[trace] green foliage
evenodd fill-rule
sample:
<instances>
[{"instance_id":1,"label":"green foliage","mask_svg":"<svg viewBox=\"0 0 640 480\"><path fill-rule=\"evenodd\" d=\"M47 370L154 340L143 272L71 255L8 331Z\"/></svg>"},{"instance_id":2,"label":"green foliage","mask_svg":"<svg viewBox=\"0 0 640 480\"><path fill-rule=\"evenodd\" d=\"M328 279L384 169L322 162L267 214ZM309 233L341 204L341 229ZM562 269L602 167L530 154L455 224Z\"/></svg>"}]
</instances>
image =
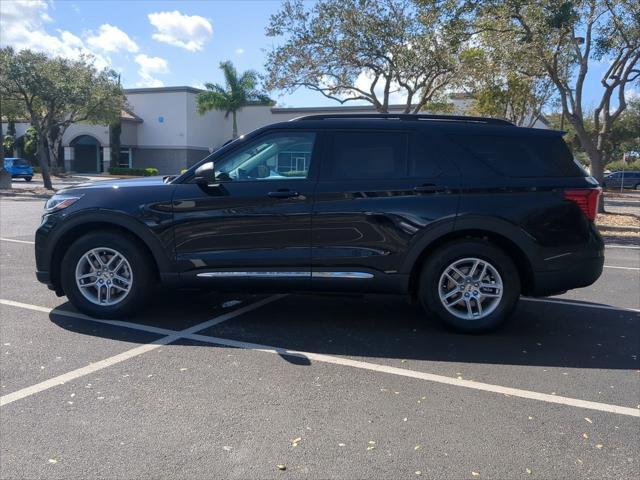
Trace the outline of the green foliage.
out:
<instances>
[{"instance_id":1,"label":"green foliage","mask_svg":"<svg viewBox=\"0 0 640 480\"><path fill-rule=\"evenodd\" d=\"M199 113L203 114L212 110L220 110L225 112L225 119L231 113L233 117L233 138L238 137L237 128L236 112L246 105L273 105L274 103L268 96L260 91L258 87L258 73L252 70L238 74L231 61L220 62L220 68L223 72L225 79L225 86L209 83L204 84L207 90L197 95L197 104Z\"/></svg>"},{"instance_id":2,"label":"green foliage","mask_svg":"<svg viewBox=\"0 0 640 480\"><path fill-rule=\"evenodd\" d=\"M611 131L602 147L603 157L603 163L609 170L611 162L622 162L625 157L640 157L640 99L629 100L629 106L612 126ZM558 130L562 129L566 131L565 140L572 150L575 157L589 165L588 157L572 124L566 121L561 122L561 114L554 113L546 116L550 123L550 127ZM584 128L595 142L597 135L592 117L587 113L584 123Z\"/></svg>"},{"instance_id":3,"label":"green foliage","mask_svg":"<svg viewBox=\"0 0 640 480\"><path fill-rule=\"evenodd\" d=\"M380 112L387 112L392 94L402 97L406 113L422 111L434 96L454 83L459 64L457 56L462 42L466 37L461 19L466 11L459 5L468 3L448 0L418 2L411 0L323 0L309 5L300 0L284 0L279 11L271 17L267 35L282 42L268 54L265 64L267 87L292 92L301 87L308 88L341 103L362 99L371 104Z\"/></svg>"},{"instance_id":4,"label":"green foliage","mask_svg":"<svg viewBox=\"0 0 640 480\"><path fill-rule=\"evenodd\" d=\"M157 168L151 167L146 168L142 169L134 168L114 167L110 167L108 171L111 175L136 176L156 176L159 172Z\"/></svg>"},{"instance_id":5,"label":"green foliage","mask_svg":"<svg viewBox=\"0 0 640 480\"><path fill-rule=\"evenodd\" d=\"M84 122L98 124L110 124L118 119L124 102L124 95L116 73L111 70L99 70L94 66L91 58L84 56L77 59L70 59L58 57L50 58L44 54L26 50L17 52L11 47L0 48L0 98L3 103L10 102L16 104L28 119L38 133L40 146L40 166L43 170L43 177L46 188L52 188L48 173L48 165L45 159L44 145L48 147L50 165L57 165L62 138L67 128L73 123Z\"/></svg>"},{"instance_id":6,"label":"green foliage","mask_svg":"<svg viewBox=\"0 0 640 480\"><path fill-rule=\"evenodd\" d=\"M4 149L4 153L5 157L9 157L13 156L14 146L15 148L16 141L15 137L13 135L7 134L9 135L5 135L3 140L2 145Z\"/></svg>"},{"instance_id":7,"label":"green foliage","mask_svg":"<svg viewBox=\"0 0 640 480\"><path fill-rule=\"evenodd\" d=\"M609 163L606 168L612 172L618 171L629 170L640 170L640 159L629 163L622 161L617 161Z\"/></svg>"}]
</instances>

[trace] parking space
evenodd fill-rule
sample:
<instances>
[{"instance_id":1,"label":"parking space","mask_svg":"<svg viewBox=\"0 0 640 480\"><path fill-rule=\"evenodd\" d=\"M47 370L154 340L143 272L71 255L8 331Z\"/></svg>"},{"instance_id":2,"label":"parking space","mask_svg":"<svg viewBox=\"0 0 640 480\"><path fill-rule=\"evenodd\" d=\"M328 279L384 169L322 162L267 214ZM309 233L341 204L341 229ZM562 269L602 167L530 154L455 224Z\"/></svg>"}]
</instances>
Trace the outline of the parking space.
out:
<instances>
[{"instance_id":1,"label":"parking space","mask_svg":"<svg viewBox=\"0 0 640 480\"><path fill-rule=\"evenodd\" d=\"M638 477L640 440L640 248L607 248L605 273L594 286L547 300L523 299L508 327L488 336L454 335L425 320L419 308L396 296L250 295L158 291L152 305L138 317L123 322L95 321L75 312L70 305L35 281L32 239L43 202L3 199L0 206L1 336L0 477L5 478L181 477L284 478L509 478Z\"/></svg>"}]
</instances>

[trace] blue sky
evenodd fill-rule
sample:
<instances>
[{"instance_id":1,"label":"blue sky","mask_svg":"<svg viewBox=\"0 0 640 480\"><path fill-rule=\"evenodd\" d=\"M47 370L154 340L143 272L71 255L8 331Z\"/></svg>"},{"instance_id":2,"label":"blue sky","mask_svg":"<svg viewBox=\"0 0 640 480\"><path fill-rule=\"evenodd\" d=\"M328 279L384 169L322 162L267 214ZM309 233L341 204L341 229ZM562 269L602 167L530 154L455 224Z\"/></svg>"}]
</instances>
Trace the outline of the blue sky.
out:
<instances>
[{"instance_id":1,"label":"blue sky","mask_svg":"<svg viewBox=\"0 0 640 480\"><path fill-rule=\"evenodd\" d=\"M201 87L204 82L224 82L217 65L222 61L231 60L239 70L254 69L262 72L266 51L273 47L273 39L266 37L265 31L270 15L278 10L281 0L241 0L229 1L199 0L170 1L88 0L1 0L0 4L1 44L44 51L53 55L76 56L83 52L95 55L97 66L108 66L120 72L124 87L164 86L187 85ZM292 94L270 93L280 105L293 106L335 105L336 103L315 92L300 90ZM605 63L596 66L586 88L587 104L593 103L600 90L596 74L604 69Z\"/></svg>"}]
</instances>

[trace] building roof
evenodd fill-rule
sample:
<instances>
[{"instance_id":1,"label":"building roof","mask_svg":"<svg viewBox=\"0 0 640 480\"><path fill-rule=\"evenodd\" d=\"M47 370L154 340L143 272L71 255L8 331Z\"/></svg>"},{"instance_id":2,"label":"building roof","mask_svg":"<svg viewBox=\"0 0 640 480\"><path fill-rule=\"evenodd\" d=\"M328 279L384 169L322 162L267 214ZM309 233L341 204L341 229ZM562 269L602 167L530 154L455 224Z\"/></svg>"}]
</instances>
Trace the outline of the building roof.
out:
<instances>
[{"instance_id":1,"label":"building roof","mask_svg":"<svg viewBox=\"0 0 640 480\"><path fill-rule=\"evenodd\" d=\"M122 108L120 117L121 121L127 121L137 123L143 123L143 119L138 116L129 110L127 109L123 109Z\"/></svg>"},{"instance_id":2,"label":"building roof","mask_svg":"<svg viewBox=\"0 0 640 480\"><path fill-rule=\"evenodd\" d=\"M193 87L187 86L170 86L168 87L158 87L138 88L124 89L124 94L154 93L186 92L189 93L200 93L204 91L204 90Z\"/></svg>"}]
</instances>

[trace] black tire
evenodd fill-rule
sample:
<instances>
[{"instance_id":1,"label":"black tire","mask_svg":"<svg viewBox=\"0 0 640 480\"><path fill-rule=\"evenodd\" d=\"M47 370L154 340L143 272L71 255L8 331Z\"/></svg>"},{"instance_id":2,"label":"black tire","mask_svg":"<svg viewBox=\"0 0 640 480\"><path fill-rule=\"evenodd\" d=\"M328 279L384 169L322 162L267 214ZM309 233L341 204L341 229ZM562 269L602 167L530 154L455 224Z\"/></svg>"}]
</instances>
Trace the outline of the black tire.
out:
<instances>
[{"instance_id":1,"label":"black tire","mask_svg":"<svg viewBox=\"0 0 640 480\"><path fill-rule=\"evenodd\" d=\"M25 181L27 182L31 182L32 178L33 177L25 177Z\"/></svg>"},{"instance_id":2,"label":"black tire","mask_svg":"<svg viewBox=\"0 0 640 480\"><path fill-rule=\"evenodd\" d=\"M488 241L477 239L465 239L451 242L439 248L430 255L422 270L418 290L418 297L423 308L437 318L442 324L459 332L468 333L481 333L491 331L504 324L510 317L518 301L521 290L521 284L519 274L511 258L503 251ZM464 258L477 258L489 263L495 268L502 279L503 287L502 297L493 311L484 317L475 319L462 319L449 312L440 299L439 292L439 283L445 269L456 261Z\"/></svg>"},{"instance_id":3,"label":"black tire","mask_svg":"<svg viewBox=\"0 0 640 480\"><path fill-rule=\"evenodd\" d=\"M153 261L137 240L124 233L105 230L90 233L81 237L70 246L63 258L60 271L62 287L68 299L77 309L90 316L100 318L119 318L129 316L144 306L155 282L155 276L151 266ZM115 250L125 257L131 268L133 279L129 293L118 303L114 305L99 305L90 301L81 293L76 281L75 273L78 263L84 254L95 248L109 248Z\"/></svg>"}]
</instances>

